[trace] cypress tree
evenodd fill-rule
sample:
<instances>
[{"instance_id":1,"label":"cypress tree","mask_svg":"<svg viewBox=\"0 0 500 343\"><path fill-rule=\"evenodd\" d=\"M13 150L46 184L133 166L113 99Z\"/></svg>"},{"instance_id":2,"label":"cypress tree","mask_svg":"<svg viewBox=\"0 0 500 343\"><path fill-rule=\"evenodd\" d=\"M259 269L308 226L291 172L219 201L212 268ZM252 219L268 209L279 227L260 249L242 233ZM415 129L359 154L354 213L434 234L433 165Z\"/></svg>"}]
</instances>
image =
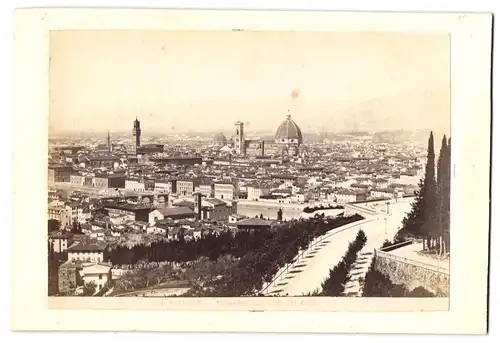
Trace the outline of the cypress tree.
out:
<instances>
[{"instance_id":1,"label":"cypress tree","mask_svg":"<svg viewBox=\"0 0 500 343\"><path fill-rule=\"evenodd\" d=\"M435 238L436 234L435 230L436 230L436 191L435 168L435 162L434 141L433 132L431 131L428 142L428 151L424 183L424 191L423 198L424 202L423 215L424 223L423 232L427 237L427 248L430 249L431 238Z\"/></svg>"},{"instance_id":2,"label":"cypress tree","mask_svg":"<svg viewBox=\"0 0 500 343\"><path fill-rule=\"evenodd\" d=\"M446 136L443 136L439 157L438 159L437 176L437 187L436 192L437 198L436 215L437 213L436 229L435 233L440 240L439 248L441 254L442 252L442 240L444 236L445 227L446 223L446 219L445 212L446 214L447 190L447 181L448 177L447 158L448 151L447 142Z\"/></svg>"},{"instance_id":3,"label":"cypress tree","mask_svg":"<svg viewBox=\"0 0 500 343\"><path fill-rule=\"evenodd\" d=\"M422 178L419 182L419 190L415 192L415 201L411 204L411 209L404 218L402 222L402 229L395 238L396 240L400 241L404 241L406 233L416 236L422 236L423 234L422 230L423 224L423 214L424 200L423 196L424 192L424 182Z\"/></svg>"},{"instance_id":4,"label":"cypress tree","mask_svg":"<svg viewBox=\"0 0 500 343\"><path fill-rule=\"evenodd\" d=\"M450 250L450 205L451 197L450 199L452 167L451 162L451 139L449 137L445 157L445 168L444 191L444 195L443 199L444 205L443 226L444 236L445 252Z\"/></svg>"}]
</instances>

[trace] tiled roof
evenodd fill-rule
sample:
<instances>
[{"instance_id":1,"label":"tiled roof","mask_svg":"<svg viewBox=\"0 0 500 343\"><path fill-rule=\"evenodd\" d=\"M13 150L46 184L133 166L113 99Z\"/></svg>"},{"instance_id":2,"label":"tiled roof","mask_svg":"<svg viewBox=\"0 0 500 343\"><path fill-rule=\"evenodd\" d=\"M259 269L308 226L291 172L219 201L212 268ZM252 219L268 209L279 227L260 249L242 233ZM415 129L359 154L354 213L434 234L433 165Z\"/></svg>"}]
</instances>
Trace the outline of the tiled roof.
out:
<instances>
[{"instance_id":1,"label":"tiled roof","mask_svg":"<svg viewBox=\"0 0 500 343\"><path fill-rule=\"evenodd\" d=\"M78 242L67 249L67 250L71 252L86 251L103 251L107 248L107 244L103 242L98 241L96 242Z\"/></svg>"},{"instance_id":2,"label":"tiled roof","mask_svg":"<svg viewBox=\"0 0 500 343\"><path fill-rule=\"evenodd\" d=\"M189 208L187 207L173 207L169 208L163 208L159 209L160 213L161 213L166 217L177 215L181 215L194 214L195 212Z\"/></svg>"},{"instance_id":3,"label":"tiled roof","mask_svg":"<svg viewBox=\"0 0 500 343\"><path fill-rule=\"evenodd\" d=\"M238 226L271 226L272 222L258 218L248 218L250 219L245 219L238 222L237 225Z\"/></svg>"},{"instance_id":4,"label":"tiled roof","mask_svg":"<svg viewBox=\"0 0 500 343\"><path fill-rule=\"evenodd\" d=\"M227 203L219 199L205 199L204 201L208 202L214 205L215 206L226 205Z\"/></svg>"},{"instance_id":5,"label":"tiled roof","mask_svg":"<svg viewBox=\"0 0 500 343\"><path fill-rule=\"evenodd\" d=\"M83 268L82 273L83 275L94 274L101 274L108 273L111 269L111 265L107 263L92 263L94 264L86 265L82 265Z\"/></svg>"}]
</instances>

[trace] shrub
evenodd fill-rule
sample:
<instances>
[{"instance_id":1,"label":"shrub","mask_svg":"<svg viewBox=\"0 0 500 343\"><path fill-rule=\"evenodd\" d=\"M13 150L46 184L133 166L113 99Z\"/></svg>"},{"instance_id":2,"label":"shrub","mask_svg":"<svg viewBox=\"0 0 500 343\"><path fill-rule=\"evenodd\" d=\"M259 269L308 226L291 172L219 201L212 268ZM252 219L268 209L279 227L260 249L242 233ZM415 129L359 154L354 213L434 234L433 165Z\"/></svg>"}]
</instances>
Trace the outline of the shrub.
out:
<instances>
[{"instance_id":1,"label":"shrub","mask_svg":"<svg viewBox=\"0 0 500 343\"><path fill-rule=\"evenodd\" d=\"M393 243L387 239L385 239L382 244L381 249L382 249L389 246L393 245Z\"/></svg>"},{"instance_id":2,"label":"shrub","mask_svg":"<svg viewBox=\"0 0 500 343\"><path fill-rule=\"evenodd\" d=\"M312 213L319 210L339 209L344 209L344 206L339 205L333 206L328 206L321 205L314 207L310 207L308 206L303 209L303 212L308 213Z\"/></svg>"},{"instance_id":3,"label":"shrub","mask_svg":"<svg viewBox=\"0 0 500 343\"><path fill-rule=\"evenodd\" d=\"M292 261L298 253L299 248L307 247L312 240L335 228L363 219L363 216L355 215L354 216L329 219L310 219L306 221L293 221L281 227L270 230L260 230L252 234L241 232L237 241L229 239L227 243L229 254L240 258L235 266L226 271L219 280L210 280L204 284L204 290L193 294L190 291L189 296L207 296L218 297L254 295L262 289L263 283L271 281L279 268ZM245 248L237 255L231 251L235 248L235 253L241 248ZM212 249L218 246L217 242L213 242ZM259 238L252 245L248 246L255 238Z\"/></svg>"},{"instance_id":4,"label":"shrub","mask_svg":"<svg viewBox=\"0 0 500 343\"><path fill-rule=\"evenodd\" d=\"M348 244L348 248L342 259L334 268L330 270L329 276L322 284L322 290L321 295L328 296L341 296L345 288L349 272L352 266L356 261L358 252L366 245L367 238L363 230L360 229L354 241Z\"/></svg>"},{"instance_id":5,"label":"shrub","mask_svg":"<svg viewBox=\"0 0 500 343\"><path fill-rule=\"evenodd\" d=\"M429 291L422 287L418 287L409 292L408 291L406 296L411 297L435 297L435 294Z\"/></svg>"},{"instance_id":6,"label":"shrub","mask_svg":"<svg viewBox=\"0 0 500 343\"><path fill-rule=\"evenodd\" d=\"M428 291L422 287L418 287L411 291L410 291L403 285L393 283L388 276L375 269L375 259L374 259L367 274L366 275L363 290L363 296L366 297L435 297L436 295Z\"/></svg>"}]
</instances>

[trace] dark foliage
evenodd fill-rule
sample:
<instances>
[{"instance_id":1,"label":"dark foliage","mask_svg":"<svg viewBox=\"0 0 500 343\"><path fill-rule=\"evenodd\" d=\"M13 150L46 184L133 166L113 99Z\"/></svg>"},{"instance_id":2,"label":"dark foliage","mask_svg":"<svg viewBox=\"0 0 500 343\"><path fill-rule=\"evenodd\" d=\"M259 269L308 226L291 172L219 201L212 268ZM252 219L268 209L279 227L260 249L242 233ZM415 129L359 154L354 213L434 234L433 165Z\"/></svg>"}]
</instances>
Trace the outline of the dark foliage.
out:
<instances>
[{"instance_id":1,"label":"dark foliage","mask_svg":"<svg viewBox=\"0 0 500 343\"><path fill-rule=\"evenodd\" d=\"M363 296L366 297L436 297L433 293L428 291L422 287L418 287L411 291L407 290L405 286L396 284L393 283L388 276L375 269L375 259L374 259L366 276L363 291Z\"/></svg>"},{"instance_id":2,"label":"dark foliage","mask_svg":"<svg viewBox=\"0 0 500 343\"><path fill-rule=\"evenodd\" d=\"M431 237L436 237L437 210L436 207L437 202L436 199L436 179L435 175L436 171L435 164L434 141L433 133L431 132L428 143L428 151L426 168L424 180L423 197L423 222L422 231L427 237L429 241Z\"/></svg>"},{"instance_id":3,"label":"dark foliage","mask_svg":"<svg viewBox=\"0 0 500 343\"><path fill-rule=\"evenodd\" d=\"M135 264L140 260L155 262L160 262L164 261L177 262L195 261L201 257L207 257L214 261L224 255L231 255L237 258L248 257L249 252L256 252L263 249L267 249L268 245L288 245L295 241L298 247L305 245L314 238L333 228L363 219L359 214L351 217L346 217L341 219L297 221L288 223L284 228L252 231L240 230L235 233L228 231L217 234L209 233L202 238L186 241L181 234L178 240L154 242L149 245L137 245L133 247L118 246L108 252L110 261L115 265L126 265Z\"/></svg>"},{"instance_id":4,"label":"dark foliage","mask_svg":"<svg viewBox=\"0 0 500 343\"><path fill-rule=\"evenodd\" d=\"M58 220L54 219L49 219L48 222L48 233L59 230L61 225L61 224Z\"/></svg>"},{"instance_id":5,"label":"dark foliage","mask_svg":"<svg viewBox=\"0 0 500 343\"><path fill-rule=\"evenodd\" d=\"M436 249L434 245L440 237L443 238L445 250L449 251L450 199L451 159L451 151L450 140L447 140L446 136L443 137L437 167L435 165L434 139L431 131L428 144L428 152L425 176L419 183L419 190L415 193L416 198L411 210L403 220L402 227L394 239L395 243L401 242L410 237L425 238L425 249Z\"/></svg>"},{"instance_id":6,"label":"dark foliage","mask_svg":"<svg viewBox=\"0 0 500 343\"><path fill-rule=\"evenodd\" d=\"M384 249L382 248L388 247L394 244L390 241L386 239L385 239L382 244L381 248Z\"/></svg>"},{"instance_id":7,"label":"dark foliage","mask_svg":"<svg viewBox=\"0 0 500 343\"><path fill-rule=\"evenodd\" d=\"M327 231L364 218L358 215L349 217L337 218L326 220L313 219L305 221L292 221L285 227L272 230L261 231L253 234L261 237L260 243L246 253L240 254L241 258L238 263L219 279L210 282L205 285L205 289L190 293L191 296L207 296L226 297L247 296L254 295L261 289L264 282L270 282L280 268L294 259L300 248L305 249L313 239L322 235Z\"/></svg>"},{"instance_id":8,"label":"dark foliage","mask_svg":"<svg viewBox=\"0 0 500 343\"><path fill-rule=\"evenodd\" d=\"M96 292L97 287L95 283L93 282L89 282L91 283L86 283L83 287L83 291L81 295L82 296L93 296Z\"/></svg>"},{"instance_id":9,"label":"dark foliage","mask_svg":"<svg viewBox=\"0 0 500 343\"><path fill-rule=\"evenodd\" d=\"M49 296L58 294L58 270L59 264L53 253L52 254L49 250L48 259L48 294Z\"/></svg>"},{"instance_id":10,"label":"dark foliage","mask_svg":"<svg viewBox=\"0 0 500 343\"><path fill-rule=\"evenodd\" d=\"M72 224L72 227L70 233L75 234L83 234L82 230L81 229L81 224L74 220Z\"/></svg>"},{"instance_id":11,"label":"dark foliage","mask_svg":"<svg viewBox=\"0 0 500 343\"><path fill-rule=\"evenodd\" d=\"M359 230L357 235L354 241L349 243L348 248L341 261L332 269L331 268L329 276L322 284L322 290L321 295L326 296L341 296L345 288L345 284L347 283L349 272L353 265L356 261L358 252L366 245L367 238L363 230Z\"/></svg>"},{"instance_id":12,"label":"dark foliage","mask_svg":"<svg viewBox=\"0 0 500 343\"><path fill-rule=\"evenodd\" d=\"M281 208L280 208L277 213L277 219L278 221L282 221L283 219L283 212Z\"/></svg>"},{"instance_id":13,"label":"dark foliage","mask_svg":"<svg viewBox=\"0 0 500 343\"><path fill-rule=\"evenodd\" d=\"M433 293L422 287L417 287L411 291L407 291L405 296L410 297L433 297L437 296Z\"/></svg>"},{"instance_id":14,"label":"dark foliage","mask_svg":"<svg viewBox=\"0 0 500 343\"><path fill-rule=\"evenodd\" d=\"M449 250L449 240L450 208L450 192L451 170L451 159L449 142L444 135L442 142L438 163L437 176L437 210L438 214L437 219L437 223L436 237L443 237L445 250Z\"/></svg>"},{"instance_id":15,"label":"dark foliage","mask_svg":"<svg viewBox=\"0 0 500 343\"><path fill-rule=\"evenodd\" d=\"M319 210L337 209L344 209L344 207L340 205L332 206L325 206L327 207L320 205L322 206L314 207L305 207L303 210L303 212L308 213L312 213Z\"/></svg>"},{"instance_id":16,"label":"dark foliage","mask_svg":"<svg viewBox=\"0 0 500 343\"><path fill-rule=\"evenodd\" d=\"M67 252L59 253L54 252L49 242L48 247L48 295L50 296L58 294L58 271L59 267L63 262L67 260Z\"/></svg>"}]
</instances>

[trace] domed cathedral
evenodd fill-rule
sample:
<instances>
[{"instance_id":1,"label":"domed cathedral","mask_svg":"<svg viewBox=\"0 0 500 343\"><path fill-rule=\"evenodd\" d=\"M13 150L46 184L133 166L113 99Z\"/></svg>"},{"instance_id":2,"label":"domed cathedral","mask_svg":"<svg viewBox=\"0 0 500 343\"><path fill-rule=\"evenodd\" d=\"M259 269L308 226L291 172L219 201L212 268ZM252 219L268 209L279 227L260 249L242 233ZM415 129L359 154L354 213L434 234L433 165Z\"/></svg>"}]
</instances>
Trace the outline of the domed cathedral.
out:
<instances>
[{"instance_id":1,"label":"domed cathedral","mask_svg":"<svg viewBox=\"0 0 500 343\"><path fill-rule=\"evenodd\" d=\"M299 153L299 147L303 147L303 136L301 130L297 124L291 119L291 115L290 110L288 110L285 121L283 121L277 129L275 135L275 143L279 145L281 149L283 156L297 156Z\"/></svg>"},{"instance_id":2,"label":"domed cathedral","mask_svg":"<svg viewBox=\"0 0 500 343\"><path fill-rule=\"evenodd\" d=\"M227 140L224 134L223 133L219 133L214 136L214 142L213 142L215 146L217 146L221 147L226 146L227 142Z\"/></svg>"}]
</instances>

